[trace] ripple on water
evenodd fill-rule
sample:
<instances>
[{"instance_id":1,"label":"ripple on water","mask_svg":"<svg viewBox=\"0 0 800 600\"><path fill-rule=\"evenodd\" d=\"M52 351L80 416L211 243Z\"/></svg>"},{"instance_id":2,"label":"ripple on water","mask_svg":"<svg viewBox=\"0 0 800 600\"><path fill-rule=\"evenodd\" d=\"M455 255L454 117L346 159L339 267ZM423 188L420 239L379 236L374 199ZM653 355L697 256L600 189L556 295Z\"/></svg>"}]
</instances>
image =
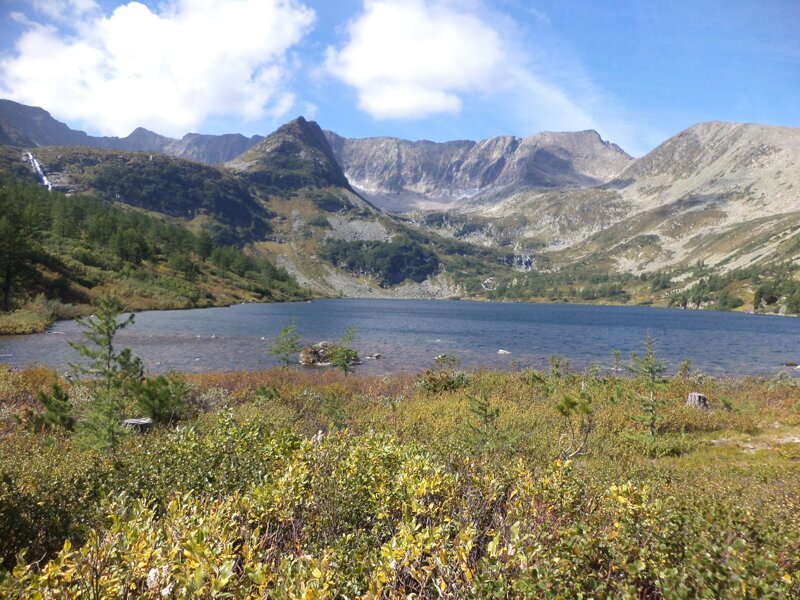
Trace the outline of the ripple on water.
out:
<instances>
[{"instance_id":1,"label":"ripple on water","mask_svg":"<svg viewBox=\"0 0 800 600\"><path fill-rule=\"evenodd\" d=\"M443 353L457 355L463 367L508 368L512 361L519 365L543 368L554 353L564 358L579 370L594 362L608 367L617 348L626 360L631 352L640 352L642 339L648 334L655 338L658 354L674 368L684 359L691 359L694 367L717 375L774 374L780 372L796 375L800 372L782 364L800 361L800 319L704 311L685 311L637 307L621 307L400 300L359 300L341 299L309 303L255 304L198 310L137 313L135 325L120 333L117 345L131 347L153 372L174 369L197 372L206 371L260 369L279 364L267 351L271 341L288 321L295 318L299 333L310 342L341 337L350 326L356 329L355 347L363 355L381 353L384 359L365 361L359 372L380 374L401 371L419 371L432 365L435 356ZM67 342L80 340L80 329L72 322L59 322L44 334L0 338L0 362L19 367L38 363L63 369L77 358ZM497 355L498 348L509 351L512 355Z\"/></svg>"}]
</instances>

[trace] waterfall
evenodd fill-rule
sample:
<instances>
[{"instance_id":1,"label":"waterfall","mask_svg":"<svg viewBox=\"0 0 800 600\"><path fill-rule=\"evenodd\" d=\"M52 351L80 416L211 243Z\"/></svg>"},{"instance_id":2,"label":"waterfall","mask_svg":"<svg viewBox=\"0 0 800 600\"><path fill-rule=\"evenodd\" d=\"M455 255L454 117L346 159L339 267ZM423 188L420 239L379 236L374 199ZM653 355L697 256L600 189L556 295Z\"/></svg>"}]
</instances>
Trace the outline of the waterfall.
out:
<instances>
[{"instance_id":1,"label":"waterfall","mask_svg":"<svg viewBox=\"0 0 800 600\"><path fill-rule=\"evenodd\" d=\"M37 174L40 178L43 185L47 187L48 191L52 191L52 185L51 183L43 171L39 162L30 152L25 152L26 157L30 166Z\"/></svg>"}]
</instances>

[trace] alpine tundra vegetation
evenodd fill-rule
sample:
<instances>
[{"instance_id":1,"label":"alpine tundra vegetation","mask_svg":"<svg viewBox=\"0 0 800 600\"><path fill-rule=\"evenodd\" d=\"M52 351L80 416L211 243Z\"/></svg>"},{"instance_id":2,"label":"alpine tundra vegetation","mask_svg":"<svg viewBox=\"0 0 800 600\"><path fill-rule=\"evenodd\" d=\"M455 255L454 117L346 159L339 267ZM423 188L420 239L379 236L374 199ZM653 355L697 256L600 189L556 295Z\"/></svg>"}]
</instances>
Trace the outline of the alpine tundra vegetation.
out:
<instances>
[{"instance_id":1,"label":"alpine tundra vegetation","mask_svg":"<svg viewBox=\"0 0 800 600\"><path fill-rule=\"evenodd\" d=\"M652 347L633 364L640 376L627 378L595 368L575 373L555 359L551 371L472 372L455 385L432 387L430 375L373 377L282 368L265 372L168 376L159 399L183 408L146 435L122 431L117 446L82 443L106 390L101 380L63 380L47 369L0 370L3 415L0 451L0 595L11 598L52 597L317 597L649 597L796 597L800 591L800 529L797 518L800 477L800 389L795 379L713 379L687 369L653 386ZM72 420L43 418L38 390L56 383ZM151 383L143 381L122 397L118 417L141 415L142 395ZM686 394L700 388L708 395L708 410L685 406Z\"/></svg>"}]
</instances>

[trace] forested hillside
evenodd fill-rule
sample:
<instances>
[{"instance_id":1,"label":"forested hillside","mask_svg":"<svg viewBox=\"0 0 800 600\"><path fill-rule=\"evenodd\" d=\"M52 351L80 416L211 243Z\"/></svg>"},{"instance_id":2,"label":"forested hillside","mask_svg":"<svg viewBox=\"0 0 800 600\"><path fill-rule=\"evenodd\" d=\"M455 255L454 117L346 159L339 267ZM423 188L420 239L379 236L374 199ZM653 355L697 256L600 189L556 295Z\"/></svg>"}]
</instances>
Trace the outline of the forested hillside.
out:
<instances>
[{"instance_id":1,"label":"forested hillside","mask_svg":"<svg viewBox=\"0 0 800 600\"><path fill-rule=\"evenodd\" d=\"M15 333L41 330L55 318L74 316L86 311L91 300L104 291L112 291L122 297L129 310L201 307L245 301L274 301L304 299L307 295L286 272L263 259L253 257L232 246L221 244L205 230L196 235L185 228L133 209L125 209L88 197L68 196L0 174L0 307L0 332Z\"/></svg>"},{"instance_id":2,"label":"forested hillside","mask_svg":"<svg viewBox=\"0 0 800 600\"><path fill-rule=\"evenodd\" d=\"M121 203L203 225L212 229L216 238L230 244L261 239L271 230L268 220L270 215L250 193L247 184L220 168L157 154L123 152L81 147L50 147L36 150L36 158L47 166L49 176L55 188L64 191L92 194L100 198Z\"/></svg>"}]
</instances>

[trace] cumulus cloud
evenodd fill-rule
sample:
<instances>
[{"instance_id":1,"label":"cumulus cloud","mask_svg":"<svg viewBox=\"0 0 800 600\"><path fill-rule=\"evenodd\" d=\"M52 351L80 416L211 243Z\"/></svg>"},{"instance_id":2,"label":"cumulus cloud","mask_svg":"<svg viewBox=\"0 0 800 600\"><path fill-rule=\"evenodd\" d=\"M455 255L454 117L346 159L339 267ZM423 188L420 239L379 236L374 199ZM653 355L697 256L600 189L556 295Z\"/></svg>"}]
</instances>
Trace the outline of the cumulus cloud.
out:
<instances>
[{"instance_id":1,"label":"cumulus cloud","mask_svg":"<svg viewBox=\"0 0 800 600\"><path fill-rule=\"evenodd\" d=\"M363 13L348 25L348 42L340 49L329 48L326 57L326 70L357 90L360 108L376 118L414 118L442 112L458 112L462 106L460 94L490 89L505 56L498 32L473 15L448 2L431 2L424 0L365 0Z\"/></svg>"},{"instance_id":2,"label":"cumulus cloud","mask_svg":"<svg viewBox=\"0 0 800 600\"><path fill-rule=\"evenodd\" d=\"M616 103L594 85L580 64L547 48L544 42L524 30L511 18L492 10L481 0L364 0L362 12L346 25L344 43L327 49L324 71L355 89L360 109L377 119L415 119L461 111L465 101L470 98L470 109L483 116L496 114L501 121L528 133L546 130L570 131L593 128L621 143L631 143L634 138L615 108ZM549 28L546 16L537 12L533 15L542 27Z\"/></svg>"},{"instance_id":3,"label":"cumulus cloud","mask_svg":"<svg viewBox=\"0 0 800 600\"><path fill-rule=\"evenodd\" d=\"M51 24L32 23L16 42L14 55L0 62L0 95L22 102L42 106L64 119L80 122L103 134L124 135L140 125L171 135L179 135L196 127L210 116L234 116L247 120L284 116L296 101L284 84L289 77L287 53L306 36L315 19L314 11L295 0L171 0L155 10L135 1L119 6L109 15L102 14L93 0L37 0L37 10L56 20L73 17L70 32Z\"/></svg>"}]
</instances>

